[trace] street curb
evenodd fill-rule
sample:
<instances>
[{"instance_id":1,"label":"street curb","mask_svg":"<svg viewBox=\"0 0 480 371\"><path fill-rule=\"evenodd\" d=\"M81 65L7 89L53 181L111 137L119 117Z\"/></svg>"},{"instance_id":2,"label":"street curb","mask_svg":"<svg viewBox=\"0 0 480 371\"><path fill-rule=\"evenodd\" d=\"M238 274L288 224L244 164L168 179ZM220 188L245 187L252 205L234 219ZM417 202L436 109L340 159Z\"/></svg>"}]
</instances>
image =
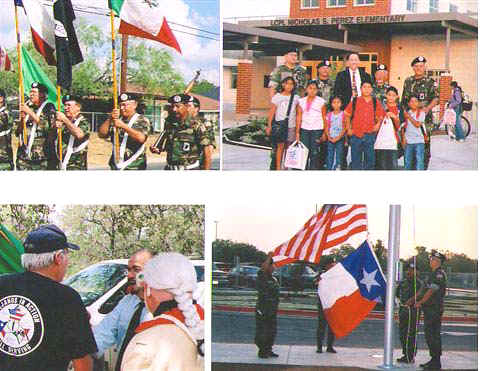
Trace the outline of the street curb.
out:
<instances>
[{"instance_id":1,"label":"street curb","mask_svg":"<svg viewBox=\"0 0 480 371\"><path fill-rule=\"evenodd\" d=\"M234 312L253 313L255 310L255 308L247 307L241 307L221 305L213 305L211 310L230 312ZM318 317L318 311L300 310L290 310L282 309L278 310L278 314L283 315L293 315L309 317ZM464 317L443 316L441 321L448 322L473 323L477 323L478 318ZM384 319L385 317L384 312L372 312L366 317L369 319ZM397 315L394 316L397 318Z\"/></svg>"}]
</instances>

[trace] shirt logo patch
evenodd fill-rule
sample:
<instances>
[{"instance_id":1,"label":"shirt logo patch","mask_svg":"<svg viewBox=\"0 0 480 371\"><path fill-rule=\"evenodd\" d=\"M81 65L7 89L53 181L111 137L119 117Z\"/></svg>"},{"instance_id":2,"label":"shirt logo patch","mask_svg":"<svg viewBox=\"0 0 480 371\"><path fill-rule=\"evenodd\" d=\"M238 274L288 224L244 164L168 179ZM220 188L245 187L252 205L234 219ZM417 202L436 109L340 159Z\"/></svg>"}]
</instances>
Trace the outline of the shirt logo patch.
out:
<instances>
[{"instance_id":1,"label":"shirt logo patch","mask_svg":"<svg viewBox=\"0 0 480 371\"><path fill-rule=\"evenodd\" d=\"M10 356L21 357L33 352L41 343L44 335L44 325L42 316L36 304L26 297L15 295L3 298L0 302L0 351Z\"/></svg>"}]
</instances>

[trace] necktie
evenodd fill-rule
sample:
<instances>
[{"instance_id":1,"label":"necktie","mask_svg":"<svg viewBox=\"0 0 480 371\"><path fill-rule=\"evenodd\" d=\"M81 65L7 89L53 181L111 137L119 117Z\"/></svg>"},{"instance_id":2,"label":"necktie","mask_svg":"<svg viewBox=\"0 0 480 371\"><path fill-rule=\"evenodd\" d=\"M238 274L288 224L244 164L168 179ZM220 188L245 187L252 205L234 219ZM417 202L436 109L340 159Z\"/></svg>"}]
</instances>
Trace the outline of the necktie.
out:
<instances>
[{"instance_id":1,"label":"necktie","mask_svg":"<svg viewBox=\"0 0 480 371\"><path fill-rule=\"evenodd\" d=\"M121 367L122 359L125 351L130 341L135 334L135 330L138 326L140 324L140 320L142 311L145 306L143 301L137 304L137 308L132 317L130 321L121 347L118 356L115 371L120 371Z\"/></svg>"},{"instance_id":2,"label":"necktie","mask_svg":"<svg viewBox=\"0 0 480 371\"><path fill-rule=\"evenodd\" d=\"M353 97L357 97L358 93L357 92L356 75L356 71L352 71L352 95Z\"/></svg>"}]
</instances>

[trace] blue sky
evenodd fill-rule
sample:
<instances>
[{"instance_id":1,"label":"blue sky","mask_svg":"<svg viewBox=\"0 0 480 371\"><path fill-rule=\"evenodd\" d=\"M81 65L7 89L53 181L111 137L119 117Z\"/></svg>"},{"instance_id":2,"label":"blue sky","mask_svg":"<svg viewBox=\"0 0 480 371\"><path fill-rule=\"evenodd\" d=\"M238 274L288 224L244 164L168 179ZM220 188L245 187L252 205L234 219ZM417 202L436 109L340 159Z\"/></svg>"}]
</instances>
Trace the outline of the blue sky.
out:
<instances>
[{"instance_id":1,"label":"blue sky","mask_svg":"<svg viewBox=\"0 0 480 371\"><path fill-rule=\"evenodd\" d=\"M220 77L220 42L209 39L198 37L202 35L219 39L219 35L206 34L195 30L171 24L175 23L219 34L219 9L218 0L157 0L169 5L164 8L165 15L182 49L183 55L179 54L172 49L167 48L173 55L176 68L184 77L187 82L192 78L195 70L202 69L201 79L206 79L218 86ZM4 7L0 15L0 45L10 48L16 45L13 0L0 0L0 5ZM77 11L77 18L82 17L93 23L97 24L105 30L109 30L109 18L87 14ZM107 8L107 1L93 0L72 0L73 6L93 6L99 8ZM27 20L21 10L20 17L22 40L29 36ZM152 47L165 48L162 44L150 41L145 41ZM100 63L105 62L111 53L107 51L105 56L99 59ZM178 31L186 31L195 35L189 35ZM44 4L50 1L44 0Z\"/></svg>"}]
</instances>

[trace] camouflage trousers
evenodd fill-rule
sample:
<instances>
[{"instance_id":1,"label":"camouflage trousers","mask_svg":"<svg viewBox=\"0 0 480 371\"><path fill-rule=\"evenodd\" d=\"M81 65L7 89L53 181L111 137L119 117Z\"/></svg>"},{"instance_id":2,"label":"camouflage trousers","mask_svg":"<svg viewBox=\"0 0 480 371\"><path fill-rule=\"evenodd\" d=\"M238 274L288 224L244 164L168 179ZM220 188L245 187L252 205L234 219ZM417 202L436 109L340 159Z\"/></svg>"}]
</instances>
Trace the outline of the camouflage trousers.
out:
<instances>
[{"instance_id":1,"label":"camouflage trousers","mask_svg":"<svg viewBox=\"0 0 480 371\"><path fill-rule=\"evenodd\" d=\"M13 170L14 168L13 162L9 161L11 162L0 162L0 171L4 171Z\"/></svg>"}]
</instances>

